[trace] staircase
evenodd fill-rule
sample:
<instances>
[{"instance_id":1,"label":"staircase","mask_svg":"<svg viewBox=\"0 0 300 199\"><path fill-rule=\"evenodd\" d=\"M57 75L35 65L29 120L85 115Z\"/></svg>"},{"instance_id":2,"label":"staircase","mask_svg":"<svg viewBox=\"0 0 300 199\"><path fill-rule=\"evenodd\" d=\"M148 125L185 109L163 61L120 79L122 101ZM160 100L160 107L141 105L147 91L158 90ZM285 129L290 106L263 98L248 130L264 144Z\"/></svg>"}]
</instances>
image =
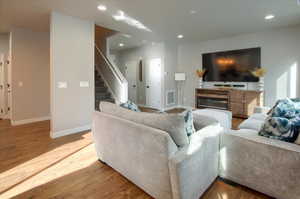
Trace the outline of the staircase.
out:
<instances>
[{"instance_id":1,"label":"staircase","mask_svg":"<svg viewBox=\"0 0 300 199\"><path fill-rule=\"evenodd\" d=\"M105 84L98 72L95 69L94 75L95 73L95 110L99 111L99 105L100 101L106 101L110 102L115 103L115 101L112 97Z\"/></svg>"}]
</instances>

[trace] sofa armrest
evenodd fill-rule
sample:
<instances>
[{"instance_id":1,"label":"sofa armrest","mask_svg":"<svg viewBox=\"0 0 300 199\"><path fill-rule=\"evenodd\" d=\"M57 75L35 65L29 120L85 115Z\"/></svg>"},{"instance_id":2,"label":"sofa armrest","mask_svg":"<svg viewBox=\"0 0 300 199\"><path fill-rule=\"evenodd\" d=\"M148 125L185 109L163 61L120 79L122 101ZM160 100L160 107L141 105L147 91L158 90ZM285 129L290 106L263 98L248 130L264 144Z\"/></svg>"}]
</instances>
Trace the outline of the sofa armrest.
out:
<instances>
[{"instance_id":1,"label":"sofa armrest","mask_svg":"<svg viewBox=\"0 0 300 199\"><path fill-rule=\"evenodd\" d=\"M161 130L152 128L147 126L123 119L107 114L100 112L95 112L93 119L93 127L92 132L98 157L103 161L123 175L155 198L162 199L171 199L171 186L170 182L168 161L170 156L174 154L178 149L177 147L168 133Z\"/></svg>"},{"instance_id":2,"label":"sofa armrest","mask_svg":"<svg viewBox=\"0 0 300 199\"><path fill-rule=\"evenodd\" d=\"M202 195L215 179L218 175L218 167L219 139L219 135L223 130L219 123L217 123L206 127L200 130L191 136L190 145L185 147L181 149L169 160L169 164L171 179L173 195L173 199L198 199Z\"/></svg>"}]
</instances>

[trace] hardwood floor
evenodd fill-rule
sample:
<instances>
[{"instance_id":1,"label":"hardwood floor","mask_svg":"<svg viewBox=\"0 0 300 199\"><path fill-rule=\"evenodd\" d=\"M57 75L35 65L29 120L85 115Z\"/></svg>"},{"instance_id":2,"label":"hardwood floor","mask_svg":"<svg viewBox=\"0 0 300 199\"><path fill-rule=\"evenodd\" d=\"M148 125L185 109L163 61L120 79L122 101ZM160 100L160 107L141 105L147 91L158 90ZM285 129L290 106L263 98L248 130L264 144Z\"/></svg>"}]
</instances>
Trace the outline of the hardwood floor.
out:
<instances>
[{"instance_id":1,"label":"hardwood floor","mask_svg":"<svg viewBox=\"0 0 300 199\"><path fill-rule=\"evenodd\" d=\"M53 140L49 137L49 121L41 122L14 127L10 127L8 120L0 121L0 199L11 198L29 199L38 198L53 198L57 199L64 198L81 198L134 199L151 198L150 196L109 167L100 163L97 159L92 141L90 132L85 132L60 138ZM268 197L248 189L240 186L234 186L227 184L217 179L216 181L201 199L268 199Z\"/></svg>"}]
</instances>

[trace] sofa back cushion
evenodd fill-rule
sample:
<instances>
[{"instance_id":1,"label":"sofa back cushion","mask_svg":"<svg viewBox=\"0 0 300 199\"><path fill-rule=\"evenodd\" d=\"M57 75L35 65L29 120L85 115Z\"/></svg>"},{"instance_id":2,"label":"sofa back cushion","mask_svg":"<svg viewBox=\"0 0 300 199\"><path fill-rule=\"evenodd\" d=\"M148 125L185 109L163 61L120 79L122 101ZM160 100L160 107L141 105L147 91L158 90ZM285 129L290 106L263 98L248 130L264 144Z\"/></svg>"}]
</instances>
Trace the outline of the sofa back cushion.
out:
<instances>
[{"instance_id":1,"label":"sofa back cushion","mask_svg":"<svg viewBox=\"0 0 300 199\"><path fill-rule=\"evenodd\" d=\"M100 102L100 110L105 113L108 114L131 121L165 131L170 135L174 142L178 147L182 147L189 144L189 140L187 135L185 131L185 123L183 115L171 114L159 114L153 113L137 112L128 110L124 108L118 106L118 105L107 102Z\"/></svg>"}]
</instances>

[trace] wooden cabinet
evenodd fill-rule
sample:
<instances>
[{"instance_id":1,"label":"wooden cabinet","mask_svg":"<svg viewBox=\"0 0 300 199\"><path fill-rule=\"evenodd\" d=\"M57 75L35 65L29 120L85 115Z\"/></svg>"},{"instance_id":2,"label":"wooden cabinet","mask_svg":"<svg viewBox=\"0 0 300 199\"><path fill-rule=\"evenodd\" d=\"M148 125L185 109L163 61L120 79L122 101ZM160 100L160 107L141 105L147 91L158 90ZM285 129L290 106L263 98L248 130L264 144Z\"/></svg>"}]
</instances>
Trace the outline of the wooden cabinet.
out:
<instances>
[{"instance_id":1,"label":"wooden cabinet","mask_svg":"<svg viewBox=\"0 0 300 199\"><path fill-rule=\"evenodd\" d=\"M196 89L196 108L214 108L219 109L228 110L232 111L234 117L246 118L253 114L254 108L257 106L263 106L263 92L257 91L248 91L232 89Z\"/></svg>"}]
</instances>

